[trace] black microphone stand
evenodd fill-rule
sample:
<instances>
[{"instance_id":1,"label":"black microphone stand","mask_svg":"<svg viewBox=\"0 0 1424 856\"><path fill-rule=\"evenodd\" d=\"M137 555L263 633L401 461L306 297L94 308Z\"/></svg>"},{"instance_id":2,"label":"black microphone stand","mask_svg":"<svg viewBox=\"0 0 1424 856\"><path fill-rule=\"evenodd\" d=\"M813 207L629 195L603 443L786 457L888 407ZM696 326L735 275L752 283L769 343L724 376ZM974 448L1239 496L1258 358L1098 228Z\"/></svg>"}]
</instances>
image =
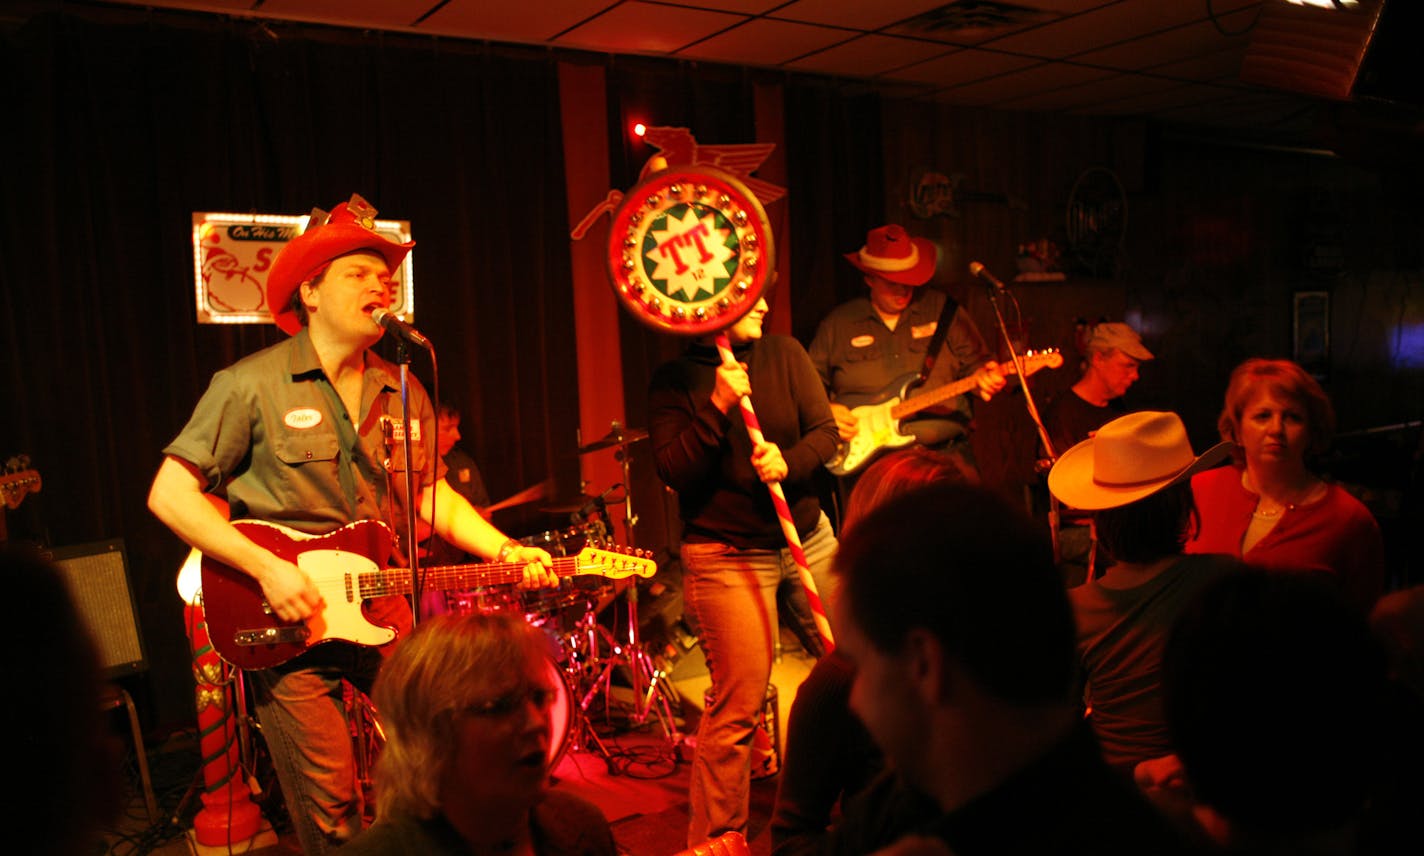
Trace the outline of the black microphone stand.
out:
<instances>
[{"instance_id":1,"label":"black microphone stand","mask_svg":"<svg viewBox=\"0 0 1424 856\"><path fill-rule=\"evenodd\" d=\"M396 361L399 366L401 408L402 444L404 459L405 501L407 539L406 548L411 578L412 628L419 623L421 608L421 576L416 522L417 518L414 469L412 465L412 427L410 414L409 375L410 354L403 338L397 337ZM434 508L432 499L432 522L434 518Z\"/></svg>"},{"instance_id":2,"label":"black microphone stand","mask_svg":"<svg viewBox=\"0 0 1424 856\"><path fill-rule=\"evenodd\" d=\"M1007 294L1012 298L1007 289L981 266L974 262L971 266L971 273L985 280L988 287L989 301L994 310L999 331L1015 367L1017 377L1023 393L1027 411L1035 426L1049 462L1056 461L1057 456L1050 438L1041 418L1027 381L1026 365L1016 350L999 303L1000 296ZM1054 561L1058 563L1060 556L1059 533L1059 504L1050 491L1048 519Z\"/></svg>"}]
</instances>

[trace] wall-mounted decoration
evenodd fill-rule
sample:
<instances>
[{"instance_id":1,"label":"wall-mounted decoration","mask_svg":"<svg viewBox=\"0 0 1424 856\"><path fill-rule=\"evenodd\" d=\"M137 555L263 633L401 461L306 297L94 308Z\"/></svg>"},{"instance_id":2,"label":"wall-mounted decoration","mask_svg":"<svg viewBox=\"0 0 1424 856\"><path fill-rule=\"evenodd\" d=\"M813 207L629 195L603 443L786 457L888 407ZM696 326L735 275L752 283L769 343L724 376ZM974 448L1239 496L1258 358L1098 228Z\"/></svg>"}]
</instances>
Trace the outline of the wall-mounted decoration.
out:
<instances>
[{"instance_id":1,"label":"wall-mounted decoration","mask_svg":"<svg viewBox=\"0 0 1424 856\"><path fill-rule=\"evenodd\" d=\"M271 323L272 317L265 302L267 272L281 247L304 229L308 216L195 212L192 216L196 311L198 322L208 324ZM392 312L410 322L414 313L412 252L406 256L399 270L391 272L394 289ZM376 233L401 243L412 240L409 221L374 220Z\"/></svg>"}]
</instances>

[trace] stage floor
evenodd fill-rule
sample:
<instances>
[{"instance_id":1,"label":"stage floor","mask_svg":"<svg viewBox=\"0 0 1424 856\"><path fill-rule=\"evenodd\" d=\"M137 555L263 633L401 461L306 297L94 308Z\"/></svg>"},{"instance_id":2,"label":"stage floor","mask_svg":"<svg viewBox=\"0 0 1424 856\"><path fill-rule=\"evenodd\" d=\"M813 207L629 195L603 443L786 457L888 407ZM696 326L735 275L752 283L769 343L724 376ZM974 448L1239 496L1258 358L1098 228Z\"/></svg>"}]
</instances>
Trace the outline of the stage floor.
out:
<instances>
[{"instance_id":1,"label":"stage floor","mask_svg":"<svg viewBox=\"0 0 1424 856\"><path fill-rule=\"evenodd\" d=\"M676 746L651 719L640 725L628 722L629 704L624 687L614 686L612 714L605 722L600 699L596 698L588 714L605 753L573 740L554 772L555 787L581 795L598 805L609 821L621 851L632 856L669 856L685 848L691 745ZM166 820L180 813L188 825L198 806L194 796L181 805L197 772L197 751L190 734L180 734L147 751L163 822L150 825L135 781L125 815L106 838L109 854L175 856L194 853L184 827ZM773 683L777 688L778 735L784 746L785 720L796 691L813 662L787 633L781 655L773 670ZM683 714L675 723L682 734L694 734L709 681L699 658L692 658L672 670L673 684L680 699ZM778 779L773 776L752 782L749 834L753 854L770 854L771 845L768 827ZM287 856L301 852L284 816L273 819L277 843L247 851L258 856ZM226 848L200 848L196 852L228 852ZM282 808L267 809L269 815L281 815Z\"/></svg>"}]
</instances>

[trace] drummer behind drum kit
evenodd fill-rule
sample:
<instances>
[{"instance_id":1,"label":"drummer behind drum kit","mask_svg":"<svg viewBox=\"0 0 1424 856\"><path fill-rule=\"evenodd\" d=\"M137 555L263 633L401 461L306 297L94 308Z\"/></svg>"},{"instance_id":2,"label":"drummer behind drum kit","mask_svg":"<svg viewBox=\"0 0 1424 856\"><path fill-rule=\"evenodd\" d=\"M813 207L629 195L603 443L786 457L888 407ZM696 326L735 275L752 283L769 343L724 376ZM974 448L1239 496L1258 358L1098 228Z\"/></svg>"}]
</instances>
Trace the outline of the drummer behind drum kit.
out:
<instances>
[{"instance_id":1,"label":"drummer behind drum kit","mask_svg":"<svg viewBox=\"0 0 1424 856\"><path fill-rule=\"evenodd\" d=\"M559 589L511 590L507 587L447 592L447 606L452 613L507 612L522 614L527 622L542 629L549 638L549 673L556 686L550 752L551 770L570 748L598 752L608 764L610 773L619 772L613 758L594 727L589 711L601 696L605 723L610 718L615 675L621 677L632 703L631 722L640 726L654 720L675 751L682 741L673 709L680 702L667 672L648 655L638 637L636 578L620 593L626 597L626 627L621 628L616 613L608 626L598 620L601 613L619 599L620 592L611 580L591 575L565 579ZM636 518L632 513L627 447L648 437L646 430L626 431L615 421L609 435L577 449L580 455L608 449L618 449L625 480L596 496L580 496L571 501L542 506L540 512L569 516L569 527L541 532L518 539L524 544L540 547L555 558L576 555L586 547L600 547L610 536L606 505L610 494L622 487L623 496L613 501L625 503L629 547L633 547Z\"/></svg>"}]
</instances>

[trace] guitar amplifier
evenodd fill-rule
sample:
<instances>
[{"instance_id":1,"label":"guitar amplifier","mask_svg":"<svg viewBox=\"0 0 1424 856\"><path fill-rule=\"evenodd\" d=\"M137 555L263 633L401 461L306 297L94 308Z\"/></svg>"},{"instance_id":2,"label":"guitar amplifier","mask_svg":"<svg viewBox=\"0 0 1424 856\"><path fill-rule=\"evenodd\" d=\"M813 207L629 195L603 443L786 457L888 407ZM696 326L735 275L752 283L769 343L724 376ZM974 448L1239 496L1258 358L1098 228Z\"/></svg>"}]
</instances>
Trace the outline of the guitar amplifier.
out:
<instances>
[{"instance_id":1,"label":"guitar amplifier","mask_svg":"<svg viewBox=\"0 0 1424 856\"><path fill-rule=\"evenodd\" d=\"M127 571L122 539L55 549L48 556L68 586L78 612L93 639L104 675L108 680L146 670L147 664L137 620L137 612Z\"/></svg>"}]
</instances>

